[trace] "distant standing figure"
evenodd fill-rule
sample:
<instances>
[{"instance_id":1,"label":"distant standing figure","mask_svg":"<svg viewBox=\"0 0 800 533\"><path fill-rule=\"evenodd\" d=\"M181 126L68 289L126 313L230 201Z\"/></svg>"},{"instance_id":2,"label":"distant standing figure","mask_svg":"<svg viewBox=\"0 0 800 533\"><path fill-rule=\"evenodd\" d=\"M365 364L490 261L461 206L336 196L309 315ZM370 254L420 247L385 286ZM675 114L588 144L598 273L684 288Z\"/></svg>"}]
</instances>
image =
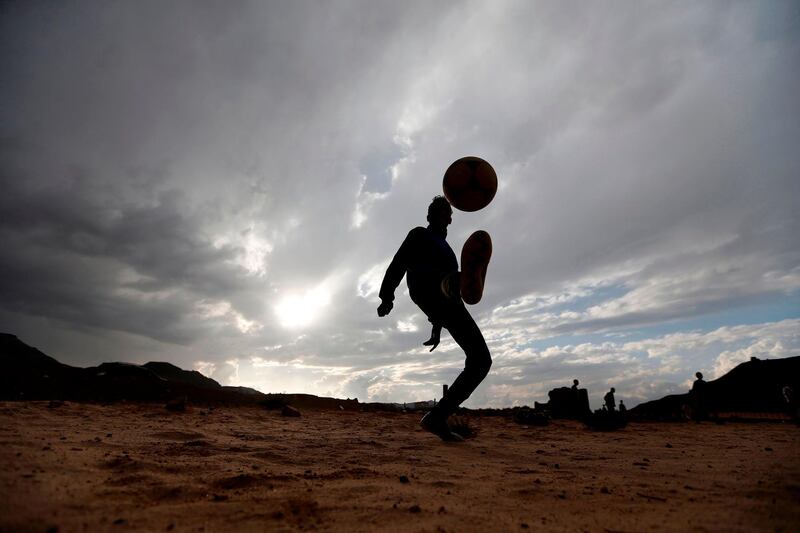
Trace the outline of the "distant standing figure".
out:
<instances>
[{"instance_id":1,"label":"distant standing figure","mask_svg":"<svg viewBox=\"0 0 800 533\"><path fill-rule=\"evenodd\" d=\"M788 385L785 385L782 389L782 394L787 404L792 405L794 402L794 392L792 388Z\"/></svg>"},{"instance_id":2,"label":"distant standing figure","mask_svg":"<svg viewBox=\"0 0 800 533\"><path fill-rule=\"evenodd\" d=\"M619 405L619 411L621 415L625 415L627 413L627 409L622 400L620 400Z\"/></svg>"},{"instance_id":3,"label":"distant standing figure","mask_svg":"<svg viewBox=\"0 0 800 533\"><path fill-rule=\"evenodd\" d=\"M698 371L695 375L696 379L693 384L690 393L692 411L694 419L699 420L705 418L707 415L706 387L707 383L704 381L702 373Z\"/></svg>"},{"instance_id":4,"label":"distant standing figure","mask_svg":"<svg viewBox=\"0 0 800 533\"><path fill-rule=\"evenodd\" d=\"M572 394L573 410L577 412L579 409L578 405L580 400L579 385L579 380L574 378L573 383L571 388Z\"/></svg>"},{"instance_id":5,"label":"distant standing figure","mask_svg":"<svg viewBox=\"0 0 800 533\"><path fill-rule=\"evenodd\" d=\"M604 397L605 406L609 412L615 412L616 408L616 404L614 396L615 388L612 387L608 393Z\"/></svg>"},{"instance_id":6,"label":"distant standing figure","mask_svg":"<svg viewBox=\"0 0 800 533\"><path fill-rule=\"evenodd\" d=\"M786 403L787 407L787 411L790 416L796 421L800 422L800 407L798 404L793 388L787 384L782 389L782 394Z\"/></svg>"},{"instance_id":7,"label":"distant standing figure","mask_svg":"<svg viewBox=\"0 0 800 533\"><path fill-rule=\"evenodd\" d=\"M703 378L703 374L698 371L695 375L696 379L692 387L692 392L701 392L705 387L706 383Z\"/></svg>"}]
</instances>

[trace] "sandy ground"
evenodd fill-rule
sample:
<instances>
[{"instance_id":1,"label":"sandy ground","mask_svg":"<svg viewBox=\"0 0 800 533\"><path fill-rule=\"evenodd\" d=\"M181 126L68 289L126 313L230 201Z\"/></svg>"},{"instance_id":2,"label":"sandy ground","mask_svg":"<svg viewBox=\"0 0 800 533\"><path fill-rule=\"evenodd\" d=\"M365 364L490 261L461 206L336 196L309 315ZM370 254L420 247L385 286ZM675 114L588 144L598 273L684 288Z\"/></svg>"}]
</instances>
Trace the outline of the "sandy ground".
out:
<instances>
[{"instance_id":1,"label":"sandy ground","mask_svg":"<svg viewBox=\"0 0 800 533\"><path fill-rule=\"evenodd\" d=\"M790 424L639 423L617 432L595 433L574 422L560 421L545 427L525 427L500 417L471 417L478 436L462 444L446 444L417 428L418 414L304 411L302 418L282 418L277 412L250 408L191 408L185 413L168 413L162 406L126 404L111 406L73 404L49 409L46 403L0 403L0 531L291 531L295 530L384 531L800 531L800 428Z\"/></svg>"}]
</instances>

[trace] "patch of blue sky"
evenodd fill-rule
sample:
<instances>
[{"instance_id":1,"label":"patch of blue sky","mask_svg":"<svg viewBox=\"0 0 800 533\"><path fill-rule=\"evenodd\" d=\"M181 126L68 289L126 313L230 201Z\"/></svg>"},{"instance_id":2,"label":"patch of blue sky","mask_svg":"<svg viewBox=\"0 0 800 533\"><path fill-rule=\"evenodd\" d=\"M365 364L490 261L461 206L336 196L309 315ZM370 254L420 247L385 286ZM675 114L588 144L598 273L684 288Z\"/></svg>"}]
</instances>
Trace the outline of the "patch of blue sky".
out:
<instances>
[{"instance_id":1,"label":"patch of blue sky","mask_svg":"<svg viewBox=\"0 0 800 533\"><path fill-rule=\"evenodd\" d=\"M397 144L390 144L382 149L372 151L359 162L359 171L367 177L366 181L364 185L364 191L374 193L383 193L387 192L391 189L392 175L391 168L400 159L404 156L403 150Z\"/></svg>"},{"instance_id":2,"label":"patch of blue sky","mask_svg":"<svg viewBox=\"0 0 800 533\"><path fill-rule=\"evenodd\" d=\"M625 295L630 289L622 285L610 285L608 286L601 286L596 288L589 294L571 300L567 302L558 303L547 307L547 311L556 313L567 311L574 311L576 312L583 311L602 302L619 298Z\"/></svg>"},{"instance_id":3,"label":"patch of blue sky","mask_svg":"<svg viewBox=\"0 0 800 533\"><path fill-rule=\"evenodd\" d=\"M697 316L682 320L675 320L628 331L625 340L637 340L656 337L684 331L692 331L709 332L725 326L736 326L778 322L783 320L800 318L800 290L794 292L754 303Z\"/></svg>"},{"instance_id":4,"label":"patch of blue sky","mask_svg":"<svg viewBox=\"0 0 800 533\"><path fill-rule=\"evenodd\" d=\"M521 350L528 349L532 349L537 351L541 351L554 346L576 346L582 344L600 344L611 341L617 340L611 337L606 333L589 333L591 334L569 335L559 335L542 339L534 340L516 347Z\"/></svg>"},{"instance_id":5,"label":"patch of blue sky","mask_svg":"<svg viewBox=\"0 0 800 533\"><path fill-rule=\"evenodd\" d=\"M778 322L783 320L800 318L800 290L787 294L750 304L680 320L672 320L648 326L631 328L616 328L612 330L595 333L558 335L529 342L519 346L520 349L530 348L538 351L555 346L577 345L586 343L599 344L606 342L632 342L655 338L679 332L697 332L706 333L724 327Z\"/></svg>"}]
</instances>

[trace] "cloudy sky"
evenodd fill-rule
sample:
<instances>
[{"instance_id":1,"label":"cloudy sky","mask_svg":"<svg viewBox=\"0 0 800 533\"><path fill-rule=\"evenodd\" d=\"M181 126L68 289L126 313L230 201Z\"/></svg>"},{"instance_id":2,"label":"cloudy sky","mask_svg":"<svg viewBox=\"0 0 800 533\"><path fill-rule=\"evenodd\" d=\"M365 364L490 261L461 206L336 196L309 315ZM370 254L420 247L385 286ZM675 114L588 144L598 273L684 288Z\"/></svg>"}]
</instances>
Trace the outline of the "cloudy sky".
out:
<instances>
[{"instance_id":1,"label":"cloudy sky","mask_svg":"<svg viewBox=\"0 0 800 533\"><path fill-rule=\"evenodd\" d=\"M800 356L800 4L791 1L653 2L406 2L402 1L272 2L3 2L0 12L0 327L68 364L87 366L110 360L138 362L161 360L199 370L225 384L247 385L268 392L304 392L374 401L410 401L435 398L463 366L463 355L447 335L433 354L422 347L430 326L400 287L393 313L377 318L377 290L388 262L410 228L425 224L426 209L451 161L465 155L479 155L494 164L501 185L492 204L477 213L456 212L448 239L457 253L469 233L485 228L495 241L484 299L470 309L485 334L494 360L492 372L466 405L503 406L545 401L547 390L580 379L596 408L610 385L628 405L687 389L697 369L714 379L742 360Z\"/></svg>"}]
</instances>

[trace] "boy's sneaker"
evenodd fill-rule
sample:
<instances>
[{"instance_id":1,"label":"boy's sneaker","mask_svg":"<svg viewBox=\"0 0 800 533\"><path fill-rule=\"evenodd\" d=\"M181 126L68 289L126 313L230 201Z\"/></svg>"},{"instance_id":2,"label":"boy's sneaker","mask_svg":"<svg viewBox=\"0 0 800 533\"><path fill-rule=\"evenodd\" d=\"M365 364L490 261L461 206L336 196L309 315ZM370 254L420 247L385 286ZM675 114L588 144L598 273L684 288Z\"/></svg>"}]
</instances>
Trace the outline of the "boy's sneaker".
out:
<instances>
[{"instance_id":1,"label":"boy's sneaker","mask_svg":"<svg viewBox=\"0 0 800 533\"><path fill-rule=\"evenodd\" d=\"M460 292L463 301L468 304L476 304L481 300L488 266L492 252L492 243L490 235L486 231L480 230L473 233L467 240L462 248L461 257Z\"/></svg>"},{"instance_id":2,"label":"boy's sneaker","mask_svg":"<svg viewBox=\"0 0 800 533\"><path fill-rule=\"evenodd\" d=\"M464 439L459 435L450 431L446 421L437 416L430 410L420 421L420 426L425 430L437 436L444 441L449 442L463 442Z\"/></svg>"}]
</instances>

